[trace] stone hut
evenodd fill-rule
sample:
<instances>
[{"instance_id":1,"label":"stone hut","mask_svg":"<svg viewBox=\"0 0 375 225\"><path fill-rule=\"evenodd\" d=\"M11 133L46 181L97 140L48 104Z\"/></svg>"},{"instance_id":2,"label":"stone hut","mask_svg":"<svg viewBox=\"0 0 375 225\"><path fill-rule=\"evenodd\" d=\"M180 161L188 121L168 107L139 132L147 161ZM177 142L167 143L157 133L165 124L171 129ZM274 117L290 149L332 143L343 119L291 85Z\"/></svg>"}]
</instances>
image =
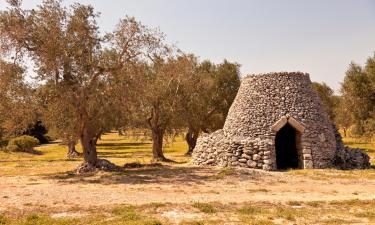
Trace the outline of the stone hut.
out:
<instances>
[{"instance_id":1,"label":"stone hut","mask_svg":"<svg viewBox=\"0 0 375 225\"><path fill-rule=\"evenodd\" d=\"M308 74L297 72L288 73L282 72L257 75L250 75L244 78L236 97L229 111L223 129L217 131L210 134L203 134L198 140L193 153L193 164L206 165L244 167L271 170L280 170L294 168L327 168L334 167L342 169L359 168L366 168L370 167L369 158L361 149L352 149L344 146L340 135L324 110L320 99L312 87L310 79Z\"/></svg>"}]
</instances>

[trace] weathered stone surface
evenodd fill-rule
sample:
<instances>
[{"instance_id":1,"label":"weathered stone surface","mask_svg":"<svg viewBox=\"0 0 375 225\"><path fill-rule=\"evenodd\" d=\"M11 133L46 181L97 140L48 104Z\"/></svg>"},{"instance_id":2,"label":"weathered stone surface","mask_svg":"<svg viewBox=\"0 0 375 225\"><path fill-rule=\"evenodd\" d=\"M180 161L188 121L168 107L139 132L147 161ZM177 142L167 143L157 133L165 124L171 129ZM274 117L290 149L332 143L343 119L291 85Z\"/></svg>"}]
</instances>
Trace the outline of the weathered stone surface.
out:
<instances>
[{"instance_id":1,"label":"weathered stone surface","mask_svg":"<svg viewBox=\"0 0 375 225\"><path fill-rule=\"evenodd\" d=\"M246 163L247 161L247 159L242 158L238 160L240 163Z\"/></svg>"},{"instance_id":2,"label":"weathered stone surface","mask_svg":"<svg viewBox=\"0 0 375 225\"><path fill-rule=\"evenodd\" d=\"M304 167L304 169L312 169L313 168L313 164L311 160L305 160L303 161Z\"/></svg>"},{"instance_id":3,"label":"weathered stone surface","mask_svg":"<svg viewBox=\"0 0 375 225\"><path fill-rule=\"evenodd\" d=\"M250 160L249 159L247 163L248 167L253 168L255 168L257 164L255 161Z\"/></svg>"},{"instance_id":4,"label":"weathered stone surface","mask_svg":"<svg viewBox=\"0 0 375 225\"><path fill-rule=\"evenodd\" d=\"M192 156L194 164L203 165L236 166L273 170L277 169L276 161L275 140L276 133L287 123L297 130L300 135L298 136L300 145L298 150L300 168L321 168L336 167L341 169L364 168L369 168L369 157L361 149L351 149L343 145L341 137L327 115L317 94L313 89L308 74L297 72L290 73L283 72L258 75L251 75L244 78L236 97L228 113L223 129L217 131L210 134L204 134L198 140Z\"/></svg>"},{"instance_id":5,"label":"weathered stone surface","mask_svg":"<svg viewBox=\"0 0 375 225\"><path fill-rule=\"evenodd\" d=\"M78 166L77 170L76 171L77 174L82 174L89 173L101 170L102 171L121 171L122 169L121 167L117 166L111 162L105 159L98 159L96 165L93 165L86 162L84 162Z\"/></svg>"},{"instance_id":6,"label":"weathered stone surface","mask_svg":"<svg viewBox=\"0 0 375 225\"><path fill-rule=\"evenodd\" d=\"M283 126L288 123L288 118L286 116L282 116L280 120L278 120L275 124L271 126L271 129L276 132L280 130Z\"/></svg>"},{"instance_id":7,"label":"weathered stone surface","mask_svg":"<svg viewBox=\"0 0 375 225\"><path fill-rule=\"evenodd\" d=\"M258 161L260 158L261 160L261 156L257 154L255 154L254 153L253 158L254 161Z\"/></svg>"},{"instance_id":8,"label":"weathered stone surface","mask_svg":"<svg viewBox=\"0 0 375 225\"><path fill-rule=\"evenodd\" d=\"M343 144L341 136L338 131L336 127L333 125L335 132L336 139L337 143L337 149L336 154L334 160L334 164L337 168L342 169L365 169L370 168L371 164L370 163L370 157L366 154L364 150L357 148L352 148L348 147Z\"/></svg>"},{"instance_id":9,"label":"weathered stone surface","mask_svg":"<svg viewBox=\"0 0 375 225\"><path fill-rule=\"evenodd\" d=\"M307 160L311 160L312 159L311 154L303 154L303 159Z\"/></svg>"},{"instance_id":10,"label":"weathered stone surface","mask_svg":"<svg viewBox=\"0 0 375 225\"><path fill-rule=\"evenodd\" d=\"M289 117L288 119L288 123L298 131L302 133L304 132L305 128L304 126L295 119L293 117ZM300 115L302 115L301 113Z\"/></svg>"}]
</instances>

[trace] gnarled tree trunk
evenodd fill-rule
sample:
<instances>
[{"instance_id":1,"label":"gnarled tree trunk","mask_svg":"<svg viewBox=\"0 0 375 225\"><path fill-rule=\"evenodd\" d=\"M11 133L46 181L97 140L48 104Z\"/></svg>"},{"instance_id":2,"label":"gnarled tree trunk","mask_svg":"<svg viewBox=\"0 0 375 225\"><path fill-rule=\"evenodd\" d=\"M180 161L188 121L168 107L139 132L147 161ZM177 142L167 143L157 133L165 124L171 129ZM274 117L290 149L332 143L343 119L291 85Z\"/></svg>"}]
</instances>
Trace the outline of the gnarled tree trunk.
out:
<instances>
[{"instance_id":1,"label":"gnarled tree trunk","mask_svg":"<svg viewBox=\"0 0 375 225\"><path fill-rule=\"evenodd\" d=\"M153 159L155 161L165 161L166 159L163 153L163 142L164 134L165 132L163 128L155 127L157 128L152 128L152 133L153 147L152 145Z\"/></svg>"},{"instance_id":2,"label":"gnarled tree trunk","mask_svg":"<svg viewBox=\"0 0 375 225\"><path fill-rule=\"evenodd\" d=\"M77 173L79 174L88 172L92 172L98 169L100 170L109 171L118 171L122 169L109 161L105 159L98 159L97 155L96 146L96 132L92 130L89 130L86 125L85 127L83 124L81 131L80 137L80 141L83 149L84 164L83 162L77 169Z\"/></svg>"},{"instance_id":3,"label":"gnarled tree trunk","mask_svg":"<svg viewBox=\"0 0 375 225\"><path fill-rule=\"evenodd\" d=\"M166 129L168 122L169 121L163 121L160 116L160 112L159 105L155 104L151 113L151 115L147 120L147 122L151 130L152 134L153 145L152 149L153 155L153 160L156 161L168 161L165 157L163 153L163 140Z\"/></svg>"},{"instance_id":4,"label":"gnarled tree trunk","mask_svg":"<svg viewBox=\"0 0 375 225\"><path fill-rule=\"evenodd\" d=\"M82 146L83 152L84 162L85 162L93 166L96 166L98 160L97 156L96 145L94 139L95 135L92 134L92 132L90 132L86 126L83 126L81 135L80 136L80 141Z\"/></svg>"},{"instance_id":5,"label":"gnarled tree trunk","mask_svg":"<svg viewBox=\"0 0 375 225\"><path fill-rule=\"evenodd\" d=\"M67 157L70 158L74 158L82 156L82 154L77 151L76 152L75 144L76 146L76 141L72 140L70 140L70 142L69 140L67 144L68 148Z\"/></svg>"},{"instance_id":6,"label":"gnarled tree trunk","mask_svg":"<svg viewBox=\"0 0 375 225\"><path fill-rule=\"evenodd\" d=\"M103 133L103 129L100 129L100 130L95 136L93 139L95 145L96 145L98 140L100 140Z\"/></svg>"},{"instance_id":7,"label":"gnarled tree trunk","mask_svg":"<svg viewBox=\"0 0 375 225\"><path fill-rule=\"evenodd\" d=\"M189 128L188 131L185 136L185 139L188 145L188 150L186 154L187 155L191 155L196 145L198 136L199 136L199 132L196 130Z\"/></svg>"}]
</instances>

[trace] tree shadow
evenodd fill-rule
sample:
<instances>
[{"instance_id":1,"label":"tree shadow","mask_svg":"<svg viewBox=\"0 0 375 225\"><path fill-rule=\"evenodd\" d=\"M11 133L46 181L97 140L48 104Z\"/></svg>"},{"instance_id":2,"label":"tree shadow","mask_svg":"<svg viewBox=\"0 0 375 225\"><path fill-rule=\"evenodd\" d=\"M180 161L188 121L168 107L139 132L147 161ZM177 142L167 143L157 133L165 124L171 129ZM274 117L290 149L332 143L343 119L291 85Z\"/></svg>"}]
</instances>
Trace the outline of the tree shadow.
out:
<instances>
[{"instance_id":1,"label":"tree shadow","mask_svg":"<svg viewBox=\"0 0 375 225\"><path fill-rule=\"evenodd\" d=\"M144 142L134 142L118 143L109 143L103 142L105 143L101 142L103 143L98 143L97 146L112 147L120 146L125 147L127 147L142 146L147 145L152 143Z\"/></svg>"},{"instance_id":2,"label":"tree shadow","mask_svg":"<svg viewBox=\"0 0 375 225\"><path fill-rule=\"evenodd\" d=\"M44 160L36 159L27 159L19 160L15 159L9 160L0 160L0 162L8 163L13 162L26 162L24 161L31 162L44 162L48 163L59 162L70 162L68 161L77 162L82 161L82 158L64 158L62 159L48 159Z\"/></svg>"},{"instance_id":3,"label":"tree shadow","mask_svg":"<svg viewBox=\"0 0 375 225\"><path fill-rule=\"evenodd\" d=\"M101 143L97 144L97 147L100 153L100 150L104 150L119 151L119 150L124 151L129 151L129 152L137 150L145 149L149 146L146 146L150 143L141 143L134 142L130 143Z\"/></svg>"},{"instance_id":4,"label":"tree shadow","mask_svg":"<svg viewBox=\"0 0 375 225\"><path fill-rule=\"evenodd\" d=\"M26 153L32 155L41 155L45 154L41 151L33 149L29 149L25 150L20 150L12 152L14 153Z\"/></svg>"},{"instance_id":5,"label":"tree shadow","mask_svg":"<svg viewBox=\"0 0 375 225\"><path fill-rule=\"evenodd\" d=\"M103 158L117 158L121 159L130 158L152 158L152 153L150 147L146 145L150 144L152 143L150 143L129 142L131 143L101 143L97 145L98 149L98 157ZM177 162L173 160L167 158L162 161L168 163L176 164L187 163L185 162ZM169 150L164 152L166 153L170 153L175 152L168 149Z\"/></svg>"},{"instance_id":6,"label":"tree shadow","mask_svg":"<svg viewBox=\"0 0 375 225\"><path fill-rule=\"evenodd\" d=\"M244 172L234 170L228 173L228 169L223 169L219 170L211 167L181 166L177 166L154 163L149 164L139 164L131 168L125 168L119 172L113 172L85 174L84 176L80 175L75 175L75 171L70 171L63 173L50 174L43 176L48 179L55 179L63 183L71 184L75 183L88 184L92 183L105 185L118 184L130 185L149 184L157 184L161 185L165 184L176 185L199 184L203 184L207 181L219 180L227 177L227 176L240 178L242 180L257 180L262 179L262 175L258 171L243 173Z\"/></svg>"},{"instance_id":7,"label":"tree shadow","mask_svg":"<svg viewBox=\"0 0 375 225\"><path fill-rule=\"evenodd\" d=\"M113 146L125 144L134 145L143 145L152 144L152 142L148 141L144 141L140 142L142 141L134 142L128 142L118 143L119 140L123 140L121 139L105 139L103 140L97 144L98 146L102 145ZM110 143L110 142L114 142L115 143Z\"/></svg>"}]
</instances>

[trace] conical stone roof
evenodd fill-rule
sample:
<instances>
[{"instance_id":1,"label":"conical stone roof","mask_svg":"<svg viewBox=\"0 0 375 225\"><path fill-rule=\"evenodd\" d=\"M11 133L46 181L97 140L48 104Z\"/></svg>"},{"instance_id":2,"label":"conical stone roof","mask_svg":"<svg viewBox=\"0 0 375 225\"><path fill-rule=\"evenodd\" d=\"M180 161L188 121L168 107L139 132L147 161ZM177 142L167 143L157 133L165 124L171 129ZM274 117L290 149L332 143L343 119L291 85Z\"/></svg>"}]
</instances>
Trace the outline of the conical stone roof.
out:
<instances>
[{"instance_id":1,"label":"conical stone roof","mask_svg":"<svg viewBox=\"0 0 375 225\"><path fill-rule=\"evenodd\" d=\"M288 148L288 140L276 140L278 133L285 132L286 126L290 126L293 144L296 151L296 161L298 161L298 168L324 168L336 166L335 163L344 169L350 161L358 161L357 166L350 163L351 167L367 167L369 157L359 150L347 153L337 131L324 110L320 99L312 87L310 79L308 74L297 72L282 72L257 75L250 75L244 78L237 95L229 111L223 129L210 134L206 134L199 138L193 153L193 163L201 165L235 166L273 170L277 170L281 160L289 160L279 158L283 152L282 148ZM355 159L350 158L353 152L358 153ZM341 161L336 158L341 155ZM289 157L288 153L282 157Z\"/></svg>"}]
</instances>

